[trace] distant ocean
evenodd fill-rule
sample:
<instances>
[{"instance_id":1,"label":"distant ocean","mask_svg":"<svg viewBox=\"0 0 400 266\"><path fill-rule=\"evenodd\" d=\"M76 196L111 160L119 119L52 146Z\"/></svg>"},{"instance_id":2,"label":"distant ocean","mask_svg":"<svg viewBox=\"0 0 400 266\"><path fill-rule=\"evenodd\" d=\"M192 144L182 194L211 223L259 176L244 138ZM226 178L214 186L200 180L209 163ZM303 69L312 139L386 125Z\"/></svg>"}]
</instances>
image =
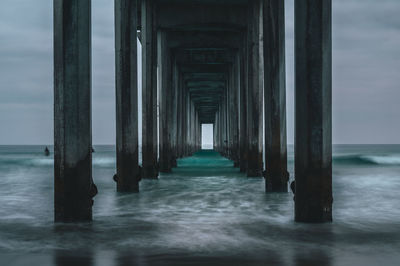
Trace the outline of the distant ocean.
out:
<instances>
[{"instance_id":1,"label":"distant ocean","mask_svg":"<svg viewBox=\"0 0 400 266\"><path fill-rule=\"evenodd\" d=\"M332 224L312 225L294 223L292 193L265 194L263 178L247 178L233 167L233 163L212 152L204 151L178 162L179 167L170 174L164 174L157 180L141 180L139 194L117 194L112 176L115 172L115 146L94 146L93 163L93 178L100 192L94 199L93 218L92 224L53 224L53 150L48 158L43 153L45 146L0 146L0 265L263 265L394 265L400 265L400 145L335 145L333 174L334 207ZM293 146L289 146L289 170L293 179Z\"/></svg>"}]
</instances>

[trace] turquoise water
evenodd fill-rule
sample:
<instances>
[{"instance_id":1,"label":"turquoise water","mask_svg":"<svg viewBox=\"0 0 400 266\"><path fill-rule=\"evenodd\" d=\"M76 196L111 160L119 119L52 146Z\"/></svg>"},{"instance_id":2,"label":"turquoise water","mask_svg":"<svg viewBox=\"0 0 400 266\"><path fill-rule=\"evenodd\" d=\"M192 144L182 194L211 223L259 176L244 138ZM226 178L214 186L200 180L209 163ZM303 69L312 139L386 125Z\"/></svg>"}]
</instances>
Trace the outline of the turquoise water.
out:
<instances>
[{"instance_id":1,"label":"turquoise water","mask_svg":"<svg viewBox=\"0 0 400 266\"><path fill-rule=\"evenodd\" d=\"M179 160L178 167L170 174L162 174L158 180L141 180L139 194L117 194L112 176L115 172L115 148L111 146L94 146L96 151L93 155L93 177L99 189L93 209L94 222L90 224L53 224L53 158L43 156L44 146L0 146L0 265L203 265L383 265L397 265L400 260L400 145L336 145L334 150L333 186L334 192L334 220L333 224L313 225L293 223L293 195L289 193L265 194L263 178L247 178L234 167L232 162L209 150L198 152L192 157ZM293 179L293 147L289 145L289 170Z\"/></svg>"}]
</instances>

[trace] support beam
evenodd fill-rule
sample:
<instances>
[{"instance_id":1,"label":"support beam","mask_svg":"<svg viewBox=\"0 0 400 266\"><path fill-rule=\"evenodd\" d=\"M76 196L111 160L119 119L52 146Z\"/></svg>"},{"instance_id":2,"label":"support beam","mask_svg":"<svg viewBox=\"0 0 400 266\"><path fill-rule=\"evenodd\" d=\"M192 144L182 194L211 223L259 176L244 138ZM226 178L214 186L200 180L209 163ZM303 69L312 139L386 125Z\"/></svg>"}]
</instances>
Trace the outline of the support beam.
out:
<instances>
[{"instance_id":1,"label":"support beam","mask_svg":"<svg viewBox=\"0 0 400 266\"><path fill-rule=\"evenodd\" d=\"M142 174L143 178L158 178L157 153L158 140L157 129L157 38L155 20L155 5L154 0L148 0L142 2L142 83L142 155L143 167Z\"/></svg>"},{"instance_id":2,"label":"support beam","mask_svg":"<svg viewBox=\"0 0 400 266\"><path fill-rule=\"evenodd\" d=\"M92 146L91 131L91 1L72 0L68 1L54 0L54 153L54 168L55 172L54 183L54 216L56 222L76 222L92 220L92 208L93 202L92 198L96 195L97 191L92 179L92 159L91 150Z\"/></svg>"},{"instance_id":3,"label":"support beam","mask_svg":"<svg viewBox=\"0 0 400 266\"><path fill-rule=\"evenodd\" d=\"M263 173L266 180L266 191L273 192L287 192L289 175L287 169L287 144L286 121L286 101L285 72L285 20L284 1L268 0L264 0L263 17L263 29L265 42L263 47L264 51L264 95L265 111L264 115L265 121L265 153L266 171Z\"/></svg>"},{"instance_id":4,"label":"support beam","mask_svg":"<svg viewBox=\"0 0 400 266\"><path fill-rule=\"evenodd\" d=\"M260 61L262 59L262 55L260 52L260 47L262 38L260 28L260 20L262 13L262 4L261 0L252 0L249 6L248 41L248 77L249 81L248 83L247 114L248 146L248 152L247 157L248 161L247 174L248 177L258 177L262 176L263 167L262 160L262 132L263 128L262 113L262 71Z\"/></svg>"},{"instance_id":5,"label":"support beam","mask_svg":"<svg viewBox=\"0 0 400 266\"><path fill-rule=\"evenodd\" d=\"M115 0L115 32L116 72L116 133L117 173L114 179L117 183L117 191L122 192L139 192L140 170L138 163L138 128L137 63L137 16L137 1L123 0Z\"/></svg>"},{"instance_id":6,"label":"support beam","mask_svg":"<svg viewBox=\"0 0 400 266\"><path fill-rule=\"evenodd\" d=\"M296 76L295 80L296 104L295 155L295 174L296 178L295 193L295 220L299 222L328 222L332 221L332 110L331 98L332 74L332 39L331 35L332 23L332 4L331 0L303 0L295 2L295 60Z\"/></svg>"}]
</instances>

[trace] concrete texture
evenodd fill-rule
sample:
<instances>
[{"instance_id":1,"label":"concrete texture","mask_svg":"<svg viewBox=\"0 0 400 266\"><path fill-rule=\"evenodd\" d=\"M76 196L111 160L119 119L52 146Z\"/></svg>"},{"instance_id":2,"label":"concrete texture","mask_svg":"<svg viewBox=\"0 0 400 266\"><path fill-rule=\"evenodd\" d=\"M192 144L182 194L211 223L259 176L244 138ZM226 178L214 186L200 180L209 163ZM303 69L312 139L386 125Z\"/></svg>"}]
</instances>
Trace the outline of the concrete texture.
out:
<instances>
[{"instance_id":1,"label":"concrete texture","mask_svg":"<svg viewBox=\"0 0 400 266\"><path fill-rule=\"evenodd\" d=\"M295 154L295 176L296 180L295 187L296 192L295 199L295 220L299 222L328 222L332 220L332 94L332 38L331 33L332 27L331 22L332 4L330 0L323 1L315 0L305 0L295 2L295 32L296 36L295 43L296 78L295 76L296 105Z\"/></svg>"},{"instance_id":2,"label":"concrete texture","mask_svg":"<svg viewBox=\"0 0 400 266\"><path fill-rule=\"evenodd\" d=\"M73 0L69 1L55 0L54 5L54 168L55 172L54 181L54 212L56 222L69 222L90 221L92 217L92 198L97 194L97 189L92 180L92 165L91 112L91 1L85 1Z\"/></svg>"},{"instance_id":3,"label":"concrete texture","mask_svg":"<svg viewBox=\"0 0 400 266\"><path fill-rule=\"evenodd\" d=\"M116 69L116 139L117 161L117 191L124 192L132 191L139 192L140 171L138 157L138 99L137 76L137 39L136 35L137 23L137 13L138 7L136 1L124 0L115 0L115 33Z\"/></svg>"}]
</instances>

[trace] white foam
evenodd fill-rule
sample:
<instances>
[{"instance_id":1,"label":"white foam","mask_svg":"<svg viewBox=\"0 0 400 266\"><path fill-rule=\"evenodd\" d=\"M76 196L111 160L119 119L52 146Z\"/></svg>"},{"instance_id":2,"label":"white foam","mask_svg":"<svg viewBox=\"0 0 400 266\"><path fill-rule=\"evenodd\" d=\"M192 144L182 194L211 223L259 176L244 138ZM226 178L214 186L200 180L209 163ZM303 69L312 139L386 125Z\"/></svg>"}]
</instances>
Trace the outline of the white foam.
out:
<instances>
[{"instance_id":1,"label":"white foam","mask_svg":"<svg viewBox=\"0 0 400 266\"><path fill-rule=\"evenodd\" d=\"M46 166L53 165L54 163L54 159L46 158L42 158L40 159L32 159L31 163L34 165Z\"/></svg>"},{"instance_id":2,"label":"white foam","mask_svg":"<svg viewBox=\"0 0 400 266\"><path fill-rule=\"evenodd\" d=\"M112 157L102 157L98 158L93 158L93 165L102 166L115 166L116 162L116 159Z\"/></svg>"},{"instance_id":3,"label":"white foam","mask_svg":"<svg viewBox=\"0 0 400 266\"><path fill-rule=\"evenodd\" d=\"M115 165L116 161L115 158L109 157L102 157L98 158L93 158L93 165L98 166L104 166L102 167L110 166L110 167ZM28 161L28 164L39 166L50 166L54 164L54 159L52 158L41 158L39 159L33 159Z\"/></svg>"},{"instance_id":4,"label":"white foam","mask_svg":"<svg viewBox=\"0 0 400 266\"><path fill-rule=\"evenodd\" d=\"M396 165L400 164L400 156L361 156L362 159L370 161L377 164L392 165Z\"/></svg>"}]
</instances>

